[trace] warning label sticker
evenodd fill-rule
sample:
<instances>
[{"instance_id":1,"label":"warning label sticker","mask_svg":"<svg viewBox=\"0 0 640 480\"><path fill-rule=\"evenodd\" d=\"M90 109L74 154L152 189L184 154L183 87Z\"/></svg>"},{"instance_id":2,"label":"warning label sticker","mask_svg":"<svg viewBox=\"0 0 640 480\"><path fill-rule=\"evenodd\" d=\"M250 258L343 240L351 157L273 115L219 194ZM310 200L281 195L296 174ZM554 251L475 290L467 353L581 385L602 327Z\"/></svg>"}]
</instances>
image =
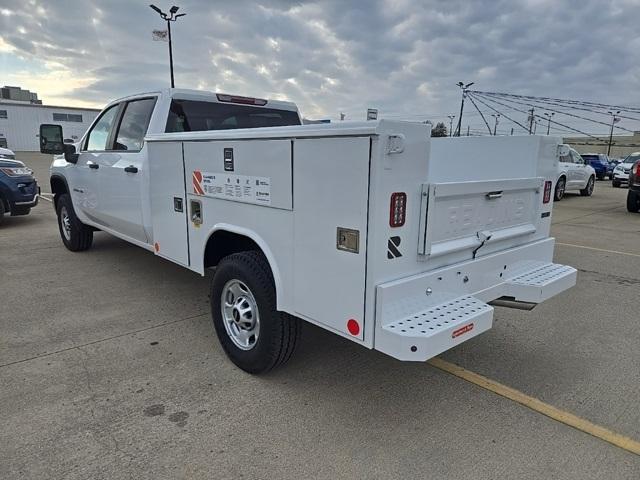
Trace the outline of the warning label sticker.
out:
<instances>
[{"instance_id":1,"label":"warning label sticker","mask_svg":"<svg viewBox=\"0 0 640 480\"><path fill-rule=\"evenodd\" d=\"M271 205L271 179L267 177L250 176L227 173L214 173L193 171L194 193L200 195L258 204L263 205Z\"/></svg>"}]
</instances>

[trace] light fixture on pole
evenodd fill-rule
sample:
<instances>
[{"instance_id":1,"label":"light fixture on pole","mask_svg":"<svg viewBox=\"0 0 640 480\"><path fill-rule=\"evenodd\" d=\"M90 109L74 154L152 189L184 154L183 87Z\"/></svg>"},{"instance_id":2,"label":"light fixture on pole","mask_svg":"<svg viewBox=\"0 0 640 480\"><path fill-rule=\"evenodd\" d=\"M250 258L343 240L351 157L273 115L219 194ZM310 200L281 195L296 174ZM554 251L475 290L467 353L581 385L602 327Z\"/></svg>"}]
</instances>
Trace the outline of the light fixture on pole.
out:
<instances>
[{"instance_id":1,"label":"light fixture on pole","mask_svg":"<svg viewBox=\"0 0 640 480\"><path fill-rule=\"evenodd\" d=\"M474 84L474 82L471 82L465 85L463 82L458 82L456 85L461 89L462 93L460 112L457 125L456 132L455 136L461 136L462 114L463 116L464 101L467 94L467 91L470 86Z\"/></svg>"},{"instance_id":2,"label":"light fixture on pole","mask_svg":"<svg viewBox=\"0 0 640 480\"><path fill-rule=\"evenodd\" d=\"M159 14L161 18L167 22L167 26L169 49L170 76L171 80L171 88L175 88L174 75L173 63L172 44L171 29L170 22L175 22L177 18L187 15L183 13L181 14L176 14L179 9L179 6L172 6L169 11L169 14L164 13L161 9L151 3L150 7Z\"/></svg>"},{"instance_id":3,"label":"light fixture on pole","mask_svg":"<svg viewBox=\"0 0 640 480\"><path fill-rule=\"evenodd\" d=\"M449 118L450 122L449 136L451 137L453 134L453 129L452 124L453 120L455 117L455 115L448 115L447 117Z\"/></svg>"},{"instance_id":4,"label":"light fixture on pole","mask_svg":"<svg viewBox=\"0 0 640 480\"><path fill-rule=\"evenodd\" d=\"M614 124L621 120L620 119L617 115L620 114L620 110L619 110L614 113L615 112L608 111L608 114L612 116L612 120L609 139L608 146L607 155L611 154L610 153L612 143L612 139Z\"/></svg>"},{"instance_id":5,"label":"light fixture on pole","mask_svg":"<svg viewBox=\"0 0 640 480\"><path fill-rule=\"evenodd\" d=\"M491 114L492 117L494 117L495 123L494 122L493 136L496 136L497 132L497 126L499 122L500 114Z\"/></svg>"},{"instance_id":6,"label":"light fixture on pole","mask_svg":"<svg viewBox=\"0 0 640 480\"><path fill-rule=\"evenodd\" d=\"M544 114L547 118L548 119L547 134L548 136L550 133L550 129L551 119L555 114L555 112L550 112L552 113L545 112Z\"/></svg>"}]
</instances>

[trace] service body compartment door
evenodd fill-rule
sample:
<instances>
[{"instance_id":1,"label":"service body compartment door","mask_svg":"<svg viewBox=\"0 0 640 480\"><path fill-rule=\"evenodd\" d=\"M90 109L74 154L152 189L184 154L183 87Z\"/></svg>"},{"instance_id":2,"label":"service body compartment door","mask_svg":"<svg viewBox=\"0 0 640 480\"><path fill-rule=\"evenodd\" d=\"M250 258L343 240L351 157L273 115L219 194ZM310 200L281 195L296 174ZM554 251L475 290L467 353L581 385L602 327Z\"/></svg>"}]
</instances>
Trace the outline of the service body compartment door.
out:
<instances>
[{"instance_id":1,"label":"service body compartment door","mask_svg":"<svg viewBox=\"0 0 640 480\"><path fill-rule=\"evenodd\" d=\"M353 329L350 335L363 339L368 203L370 137L342 138L300 139L294 141L294 303L296 312L302 316L344 335L347 331L347 322L352 319L358 322L359 328L357 334Z\"/></svg>"},{"instance_id":2,"label":"service body compartment door","mask_svg":"<svg viewBox=\"0 0 640 480\"><path fill-rule=\"evenodd\" d=\"M185 266L189 266L189 258L187 230L187 204L185 192L185 175L182 146L182 142L149 142L149 185L154 249L157 255L171 260Z\"/></svg>"}]
</instances>

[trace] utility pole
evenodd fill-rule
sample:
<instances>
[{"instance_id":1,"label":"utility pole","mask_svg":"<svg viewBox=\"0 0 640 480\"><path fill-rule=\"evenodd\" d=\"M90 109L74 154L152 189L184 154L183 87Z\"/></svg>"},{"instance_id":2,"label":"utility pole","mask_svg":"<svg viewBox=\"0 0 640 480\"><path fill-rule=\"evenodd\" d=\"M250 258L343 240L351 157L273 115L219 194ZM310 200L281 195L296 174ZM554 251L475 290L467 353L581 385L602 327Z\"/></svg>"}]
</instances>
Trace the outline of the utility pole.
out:
<instances>
[{"instance_id":1,"label":"utility pole","mask_svg":"<svg viewBox=\"0 0 640 480\"><path fill-rule=\"evenodd\" d=\"M534 118L535 120L534 113L534 108L532 107L529 111L529 118L528 116L529 124L529 135L531 135L533 130Z\"/></svg>"},{"instance_id":2,"label":"utility pole","mask_svg":"<svg viewBox=\"0 0 640 480\"><path fill-rule=\"evenodd\" d=\"M465 85L463 82L458 82L457 85L461 89L462 93L460 112L457 125L456 132L455 136L461 136L462 120L464 104L464 101L467 94L468 87L469 87L475 83L471 82Z\"/></svg>"},{"instance_id":3,"label":"utility pole","mask_svg":"<svg viewBox=\"0 0 640 480\"><path fill-rule=\"evenodd\" d=\"M545 112L544 115L547 116L548 120L547 135L551 134L550 133L550 129L551 117L555 115L555 112L550 112L552 113Z\"/></svg>"},{"instance_id":4,"label":"utility pole","mask_svg":"<svg viewBox=\"0 0 640 480\"><path fill-rule=\"evenodd\" d=\"M169 11L171 13L168 15L161 10L154 4L148 5L161 16L161 18L167 22L169 50L170 74L171 84L171 88L175 88L174 76L173 59L172 48L171 25L170 27L171 22L175 22L177 18L187 15L185 14L176 14L180 7L172 6Z\"/></svg>"},{"instance_id":5,"label":"utility pole","mask_svg":"<svg viewBox=\"0 0 640 480\"><path fill-rule=\"evenodd\" d=\"M493 132L493 136L496 136L497 128L497 126L499 122L500 114L491 114L492 118L493 116L495 120Z\"/></svg>"},{"instance_id":6,"label":"utility pole","mask_svg":"<svg viewBox=\"0 0 640 480\"><path fill-rule=\"evenodd\" d=\"M610 111L607 113L612 116L612 120L610 133L608 145L607 155L611 154L610 153L612 143L612 139L614 124L618 122L621 119L616 115L620 114L620 111L617 111L614 113Z\"/></svg>"},{"instance_id":7,"label":"utility pole","mask_svg":"<svg viewBox=\"0 0 640 480\"><path fill-rule=\"evenodd\" d=\"M453 135L453 131L452 124L453 120L455 117L455 115L448 115L449 121L450 119L450 123L449 136L451 137Z\"/></svg>"}]
</instances>

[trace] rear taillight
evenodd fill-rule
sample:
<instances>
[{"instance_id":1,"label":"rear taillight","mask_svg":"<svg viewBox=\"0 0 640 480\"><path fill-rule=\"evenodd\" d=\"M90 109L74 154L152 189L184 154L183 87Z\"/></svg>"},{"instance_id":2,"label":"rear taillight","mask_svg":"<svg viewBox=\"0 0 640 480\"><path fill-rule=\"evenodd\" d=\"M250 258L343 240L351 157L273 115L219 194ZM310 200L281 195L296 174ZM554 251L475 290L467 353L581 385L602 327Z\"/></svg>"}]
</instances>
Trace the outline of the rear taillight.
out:
<instances>
[{"instance_id":1,"label":"rear taillight","mask_svg":"<svg viewBox=\"0 0 640 480\"><path fill-rule=\"evenodd\" d=\"M406 212L406 201L407 197L405 192L396 192L392 193L390 201L390 212L389 223L390 227L400 227L405 224Z\"/></svg>"},{"instance_id":2,"label":"rear taillight","mask_svg":"<svg viewBox=\"0 0 640 480\"><path fill-rule=\"evenodd\" d=\"M552 182L550 181L545 181L544 189L543 202L545 204L549 203L551 198Z\"/></svg>"},{"instance_id":3,"label":"rear taillight","mask_svg":"<svg viewBox=\"0 0 640 480\"><path fill-rule=\"evenodd\" d=\"M632 172L633 176L637 176L640 175L640 162L636 162L633 166L632 168Z\"/></svg>"},{"instance_id":4,"label":"rear taillight","mask_svg":"<svg viewBox=\"0 0 640 480\"><path fill-rule=\"evenodd\" d=\"M251 105L263 106L267 104L267 100L249 97L238 96L234 95L221 94L217 94L217 99L221 102L242 104Z\"/></svg>"}]
</instances>

